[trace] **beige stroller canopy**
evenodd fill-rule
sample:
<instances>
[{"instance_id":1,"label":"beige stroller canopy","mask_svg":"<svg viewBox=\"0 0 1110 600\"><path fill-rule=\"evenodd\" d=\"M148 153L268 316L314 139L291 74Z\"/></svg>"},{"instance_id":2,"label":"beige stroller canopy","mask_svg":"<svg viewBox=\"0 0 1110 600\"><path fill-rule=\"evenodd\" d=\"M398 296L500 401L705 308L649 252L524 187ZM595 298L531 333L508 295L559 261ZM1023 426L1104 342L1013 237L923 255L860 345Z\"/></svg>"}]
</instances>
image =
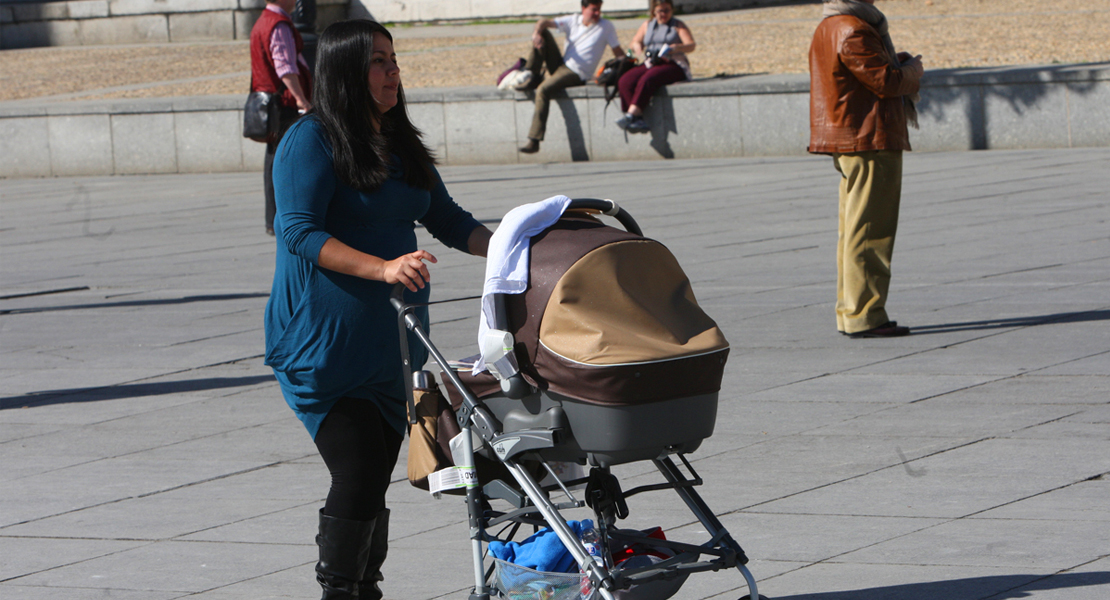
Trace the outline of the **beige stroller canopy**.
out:
<instances>
[{"instance_id":1,"label":"beige stroller canopy","mask_svg":"<svg viewBox=\"0 0 1110 600\"><path fill-rule=\"evenodd\" d=\"M718 392L729 345L713 320L698 305L686 275L668 249L656 241L604 225L589 216L570 214L531 241L530 288L523 294L506 297L510 331L514 333L521 370L533 385L589 402L616 404L634 404Z\"/></svg>"}]
</instances>

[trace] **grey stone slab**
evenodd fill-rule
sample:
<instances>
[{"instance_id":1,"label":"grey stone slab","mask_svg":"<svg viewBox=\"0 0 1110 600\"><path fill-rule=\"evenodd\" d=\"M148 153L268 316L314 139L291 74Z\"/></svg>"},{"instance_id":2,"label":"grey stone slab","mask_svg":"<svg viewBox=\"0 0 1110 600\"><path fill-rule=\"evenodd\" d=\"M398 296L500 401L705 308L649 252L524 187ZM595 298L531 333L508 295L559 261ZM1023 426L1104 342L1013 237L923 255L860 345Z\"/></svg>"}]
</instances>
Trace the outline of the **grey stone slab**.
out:
<instances>
[{"instance_id":1,"label":"grey stone slab","mask_svg":"<svg viewBox=\"0 0 1110 600\"><path fill-rule=\"evenodd\" d=\"M109 540L143 540L154 541L174 538L197 539L204 540L206 532L265 517L288 509L292 503L287 500L247 499L231 500L225 499L201 504L199 511L197 499L177 496L172 492L114 502L5 528L5 535L30 538L74 537ZM267 541L274 542L280 539L271 535Z\"/></svg>"},{"instance_id":2,"label":"grey stone slab","mask_svg":"<svg viewBox=\"0 0 1110 600\"><path fill-rule=\"evenodd\" d=\"M450 164L480 164L492 162L515 162L517 151L514 141L519 130L513 115L513 102L458 102L444 105L446 157Z\"/></svg>"},{"instance_id":3,"label":"grey stone slab","mask_svg":"<svg viewBox=\"0 0 1110 600\"><path fill-rule=\"evenodd\" d=\"M76 21L78 28L79 44L84 45L116 44L131 43L166 43L170 41L166 14L142 14L131 16L116 16L115 1L113 0L109 7L114 16L109 19L93 19Z\"/></svg>"},{"instance_id":4,"label":"grey stone slab","mask_svg":"<svg viewBox=\"0 0 1110 600\"><path fill-rule=\"evenodd\" d=\"M16 524L142 495L167 490L205 480L223 477L262 468L265 464L232 460L200 462L185 458L171 461L146 459L141 457L125 457L98 460L83 464L9 482L0 493L0 506L4 506L1 525ZM61 498L54 491L64 482L74 491ZM21 503L19 498L35 497L43 499L33 504Z\"/></svg>"},{"instance_id":5,"label":"grey stone slab","mask_svg":"<svg viewBox=\"0 0 1110 600\"><path fill-rule=\"evenodd\" d=\"M423 142L441 159L445 157L446 147L446 137L444 111L444 106L439 103L429 103L413 104L409 103L407 107L411 122L423 133Z\"/></svg>"},{"instance_id":6,"label":"grey stone slab","mask_svg":"<svg viewBox=\"0 0 1110 600\"><path fill-rule=\"evenodd\" d=\"M26 438L30 438L59 431L60 425L48 423L17 423L5 422L3 427L0 431L0 444L6 444L19 441ZM5 451L10 450L15 445L6 447Z\"/></svg>"},{"instance_id":7,"label":"grey stone slab","mask_svg":"<svg viewBox=\"0 0 1110 600\"><path fill-rule=\"evenodd\" d=\"M1106 595L1110 580L1107 574L1110 570L1110 560L1105 558L1080 565L1061 573L1057 573L1013 590L1014 594L1029 594L1047 600L1098 600Z\"/></svg>"},{"instance_id":8,"label":"grey stone slab","mask_svg":"<svg viewBox=\"0 0 1110 600\"><path fill-rule=\"evenodd\" d=\"M519 153L517 159L523 164L550 162L588 161L594 158L591 145L595 123L591 118L592 103L585 98L567 97L552 98L545 136L539 152L531 155ZM526 143L534 111L534 104L530 102L512 102L515 112L516 133L517 145L522 146Z\"/></svg>"},{"instance_id":9,"label":"grey stone slab","mask_svg":"<svg viewBox=\"0 0 1110 600\"><path fill-rule=\"evenodd\" d=\"M13 178L24 177L45 177L51 175L51 166L47 118L42 116L33 118L8 118L0 119L0 153L4 158L0 165L0 176Z\"/></svg>"},{"instance_id":10,"label":"grey stone slab","mask_svg":"<svg viewBox=\"0 0 1110 600\"><path fill-rule=\"evenodd\" d=\"M204 541L220 543L249 543L260 544L277 543L311 545L317 532L318 513L323 504L320 499L290 507L288 501L266 500L266 506L282 506L282 510L265 511L255 509L249 518L241 518L182 535L180 539L192 541ZM235 499L246 508L259 500L248 498ZM196 498L182 500L195 504ZM390 537L398 535L394 526ZM321 494L326 494L326 488L320 488ZM220 512L226 515L228 511L221 508ZM221 506L227 501L221 501Z\"/></svg>"},{"instance_id":11,"label":"grey stone slab","mask_svg":"<svg viewBox=\"0 0 1110 600\"><path fill-rule=\"evenodd\" d=\"M248 171L263 171L265 158L266 145L240 136L240 148L242 155L243 166L241 170ZM237 123L242 123L242 111L237 114Z\"/></svg>"},{"instance_id":12,"label":"grey stone slab","mask_svg":"<svg viewBox=\"0 0 1110 600\"><path fill-rule=\"evenodd\" d=\"M1068 440L1064 441L985 439L918 459L906 452L909 460L893 468L884 469L810 492L763 505L760 509L775 512L801 512L819 507L818 512L828 514L860 514L893 516L960 517L987 510L1095 476L1106 471L1107 463L1099 457L1097 448L1107 443L1087 440ZM1057 458L1068 447L1084 449L1084 453L1093 453L1091 460L1075 463ZM890 442L901 443L901 438Z\"/></svg>"},{"instance_id":13,"label":"grey stone slab","mask_svg":"<svg viewBox=\"0 0 1110 600\"><path fill-rule=\"evenodd\" d=\"M202 542L165 541L148 544L138 548L27 576L21 579L25 585L57 586L67 581L81 581L85 586L107 590L117 588L147 590L153 591L198 592L299 565L315 559L317 553L315 546L267 545L263 553L258 546L227 545Z\"/></svg>"},{"instance_id":14,"label":"grey stone slab","mask_svg":"<svg viewBox=\"0 0 1110 600\"><path fill-rule=\"evenodd\" d=\"M1085 481L993 509L970 517L972 519L1026 520L1039 520L1048 522L1071 521L1102 522L1110 520L1110 508L1104 501L1110 491L1110 481L1103 477L1097 480ZM1100 525L1091 525L1097 530Z\"/></svg>"},{"instance_id":15,"label":"grey stone slab","mask_svg":"<svg viewBox=\"0 0 1110 600\"><path fill-rule=\"evenodd\" d=\"M1028 148L1042 146L1047 143L1066 145L1067 128L1067 91L1061 86L1048 86L1031 84L984 90L984 103L985 129L988 147L997 149Z\"/></svg>"},{"instance_id":16,"label":"grey stone slab","mask_svg":"<svg viewBox=\"0 0 1110 600\"><path fill-rule=\"evenodd\" d=\"M53 175L62 176L114 173L110 117L106 115L91 115L87 116L53 116L47 118L49 141L51 170Z\"/></svg>"},{"instance_id":17,"label":"grey stone slab","mask_svg":"<svg viewBox=\"0 0 1110 600\"><path fill-rule=\"evenodd\" d=\"M630 134L617 128L614 121L621 116L619 98L614 100L606 110L604 99L591 99L587 104L591 135L588 147L593 160L608 161L623 157L630 160L651 160L656 161L669 153L673 158L673 150L667 148L666 139L674 134L674 116L670 99L661 103L659 109L645 112L645 118L652 127L652 131L645 134ZM530 103L523 107L518 103L518 121L522 127L521 136L525 137L532 115L532 108ZM547 148L542 148L538 156L542 158ZM552 133L551 122L547 132Z\"/></svg>"},{"instance_id":18,"label":"grey stone slab","mask_svg":"<svg viewBox=\"0 0 1110 600\"><path fill-rule=\"evenodd\" d=\"M985 140L982 87L978 86L926 87L921 91L921 101L917 104L919 128L910 130L911 145L915 151L936 151L944 149L980 149L985 147Z\"/></svg>"},{"instance_id":19,"label":"grey stone slab","mask_svg":"<svg viewBox=\"0 0 1110 600\"><path fill-rule=\"evenodd\" d=\"M68 8L68 16L74 19L101 18L109 16L108 0L81 0L65 2Z\"/></svg>"},{"instance_id":20,"label":"grey stone slab","mask_svg":"<svg viewBox=\"0 0 1110 600\"><path fill-rule=\"evenodd\" d=\"M1110 544L1110 532L1090 532L1091 523L1082 521L1042 520L1007 520L1001 530L998 524L979 519L962 519L931 527L902 538L881 543L831 559L834 564L842 562L879 564L952 565L1003 567L1018 569L1042 569L1054 572L1081 564ZM1031 539L1039 540L1034 545L1025 542Z\"/></svg>"},{"instance_id":21,"label":"grey stone slab","mask_svg":"<svg viewBox=\"0 0 1110 600\"><path fill-rule=\"evenodd\" d=\"M1103 147L1110 146L1110 117L1099 107L1105 107L1110 101L1110 82L1101 81L1084 84L1072 84L1067 87L1067 95L1070 139L1072 147Z\"/></svg>"},{"instance_id":22,"label":"grey stone slab","mask_svg":"<svg viewBox=\"0 0 1110 600\"><path fill-rule=\"evenodd\" d=\"M176 144L177 169L187 172L223 172L243 170L242 145L238 142L241 137L241 113L236 111L224 111L220 112L179 112L174 114L174 137Z\"/></svg>"},{"instance_id":23,"label":"grey stone slab","mask_svg":"<svg viewBox=\"0 0 1110 600\"><path fill-rule=\"evenodd\" d=\"M153 114L149 115L112 115L112 135L113 157L117 174L173 173L178 171L175 138L174 114Z\"/></svg>"},{"instance_id":24,"label":"grey stone slab","mask_svg":"<svg viewBox=\"0 0 1110 600\"><path fill-rule=\"evenodd\" d=\"M808 432L821 435L872 436L900 437L908 436L969 437L977 434L986 435L1008 436L1028 428L1034 428L1074 414L1077 409L1071 405L1043 405L1037 404L1014 407L1001 414L993 405L969 403L960 393L956 392L861 416L849 421L822 426Z\"/></svg>"},{"instance_id":25,"label":"grey stone slab","mask_svg":"<svg viewBox=\"0 0 1110 600\"><path fill-rule=\"evenodd\" d=\"M161 4L159 12L166 13L176 13L228 10L238 8L236 0L166 0ZM111 13L114 15L147 14L151 12L150 5L140 0L109 0Z\"/></svg>"},{"instance_id":26,"label":"grey stone slab","mask_svg":"<svg viewBox=\"0 0 1110 600\"><path fill-rule=\"evenodd\" d=\"M852 551L884 544L898 544L907 537L911 538L922 531L942 525L945 521L938 519L904 518L876 519L862 517L795 514L787 515L746 511L727 515L721 520L725 527L739 537L739 541L745 550L766 560L811 564L827 560L835 560Z\"/></svg>"},{"instance_id":27,"label":"grey stone slab","mask_svg":"<svg viewBox=\"0 0 1110 600\"><path fill-rule=\"evenodd\" d=\"M740 116L745 156L777 156L804 155L809 142L809 101L808 94L755 94L740 96Z\"/></svg>"},{"instance_id":28,"label":"grey stone slab","mask_svg":"<svg viewBox=\"0 0 1110 600\"><path fill-rule=\"evenodd\" d=\"M10 594L23 600L47 600L57 597L59 591L57 587L38 585L20 585L17 580L8 584L0 583L0 594ZM140 591L113 589L110 592L112 599L127 600L170 600L181 597L180 592L158 592L147 590ZM105 597L105 590L88 588L66 588L66 597L73 600L98 600Z\"/></svg>"},{"instance_id":29,"label":"grey stone slab","mask_svg":"<svg viewBox=\"0 0 1110 600\"><path fill-rule=\"evenodd\" d=\"M916 403L984 384L992 380L988 377L908 374L880 375L856 373L849 368L848 372L836 373L814 378L807 378L792 384L748 396L745 400L786 403L792 402L813 403L879 403L885 405L912 405L895 412L903 413L914 410ZM889 415L884 413L882 421Z\"/></svg>"},{"instance_id":30,"label":"grey stone slab","mask_svg":"<svg viewBox=\"0 0 1110 600\"><path fill-rule=\"evenodd\" d=\"M261 13L261 9L253 9L249 10L238 10L234 11L234 39L239 40L249 40L250 31L257 20Z\"/></svg>"},{"instance_id":31,"label":"grey stone slab","mask_svg":"<svg viewBox=\"0 0 1110 600\"><path fill-rule=\"evenodd\" d=\"M170 41L176 43L182 42L215 41L234 39L234 16L232 12L226 10L209 12L168 14L168 25Z\"/></svg>"},{"instance_id":32,"label":"grey stone slab","mask_svg":"<svg viewBox=\"0 0 1110 600\"><path fill-rule=\"evenodd\" d=\"M1035 582L1052 574L1050 569L1015 570L1011 568L994 568L953 565L936 566L906 565L890 566L867 564L838 564L824 563L802 567L763 583L759 591L772 598L796 600L847 600L865 598L988 598L998 595L1002 597L1015 588ZM1070 587L1076 580L1066 579L1056 584ZM712 600L729 600L723 595Z\"/></svg>"},{"instance_id":33,"label":"grey stone slab","mask_svg":"<svg viewBox=\"0 0 1110 600\"><path fill-rule=\"evenodd\" d=\"M81 43L79 20L57 20L49 21L18 22L3 25L2 29L3 35L2 46L7 49L35 47L44 46L54 42L66 45L77 45Z\"/></svg>"},{"instance_id":34,"label":"grey stone slab","mask_svg":"<svg viewBox=\"0 0 1110 600\"><path fill-rule=\"evenodd\" d=\"M735 97L725 96L701 97L687 97L676 95L662 97L656 96L661 100L670 98L671 102L662 101L653 104L666 116L669 108L673 115L675 134L668 142L676 157L687 158L701 158L739 156L743 155L743 133L741 125L741 108L743 101Z\"/></svg>"},{"instance_id":35,"label":"grey stone slab","mask_svg":"<svg viewBox=\"0 0 1110 600\"><path fill-rule=\"evenodd\" d=\"M9 536L6 531L3 539L4 555L0 562L0 577L5 581L30 574L37 573L144 546L145 542L138 540L125 540L57 539L15 536ZM67 537L72 536L73 531L60 533Z\"/></svg>"},{"instance_id":36,"label":"grey stone slab","mask_svg":"<svg viewBox=\"0 0 1110 600\"><path fill-rule=\"evenodd\" d=\"M322 502L326 495L330 481L329 474L321 459L317 456L235 474L220 480L198 482L173 491L175 497L186 497L206 502L227 499L237 501L245 499L264 498L271 500L288 500L297 503Z\"/></svg>"},{"instance_id":37,"label":"grey stone slab","mask_svg":"<svg viewBox=\"0 0 1110 600\"><path fill-rule=\"evenodd\" d=\"M320 586L315 582L314 561L308 563L291 567L258 577L190 595L200 600L237 600L248 597L259 600L278 600L310 598L320 594ZM383 588L389 589L388 584L383 584Z\"/></svg>"}]
</instances>

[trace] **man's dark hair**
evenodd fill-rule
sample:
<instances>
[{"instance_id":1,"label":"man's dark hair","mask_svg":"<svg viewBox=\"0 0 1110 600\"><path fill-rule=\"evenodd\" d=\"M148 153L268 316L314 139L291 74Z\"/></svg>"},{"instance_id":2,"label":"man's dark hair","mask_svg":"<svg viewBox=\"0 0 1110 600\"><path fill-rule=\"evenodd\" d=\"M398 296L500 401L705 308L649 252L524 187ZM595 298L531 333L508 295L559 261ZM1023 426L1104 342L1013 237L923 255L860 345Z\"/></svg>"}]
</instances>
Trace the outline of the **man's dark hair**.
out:
<instances>
[{"instance_id":1,"label":"man's dark hair","mask_svg":"<svg viewBox=\"0 0 1110 600\"><path fill-rule=\"evenodd\" d=\"M603 4L602 0L581 0L581 7L584 8L591 5L595 5L600 6Z\"/></svg>"},{"instance_id":2,"label":"man's dark hair","mask_svg":"<svg viewBox=\"0 0 1110 600\"><path fill-rule=\"evenodd\" d=\"M432 165L436 162L429 149L423 144L420 133L408 118L402 85L398 90L398 103L386 113L382 113L370 93L368 80L373 54L374 35L383 35L392 41L392 35L379 23L367 20L352 20L334 23L321 34L318 43L316 65L316 80L313 87L313 114L323 126L332 147L334 170L341 181L360 191L373 192L388 179L393 156L399 157L405 180L410 186L430 190L434 184ZM380 132L373 128L375 118L380 124Z\"/></svg>"}]
</instances>

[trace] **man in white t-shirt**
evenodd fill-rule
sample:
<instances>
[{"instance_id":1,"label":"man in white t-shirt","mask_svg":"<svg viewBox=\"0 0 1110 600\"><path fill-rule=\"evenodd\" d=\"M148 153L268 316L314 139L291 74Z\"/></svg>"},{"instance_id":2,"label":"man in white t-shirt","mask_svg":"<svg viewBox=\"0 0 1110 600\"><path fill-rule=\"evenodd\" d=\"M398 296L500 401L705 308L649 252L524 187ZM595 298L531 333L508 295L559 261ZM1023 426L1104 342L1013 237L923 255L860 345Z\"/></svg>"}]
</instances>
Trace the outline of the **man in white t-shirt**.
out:
<instances>
[{"instance_id":1,"label":"man in white t-shirt","mask_svg":"<svg viewBox=\"0 0 1110 600\"><path fill-rule=\"evenodd\" d=\"M523 68L531 73L531 80L516 89L535 89L535 109L527 144L519 149L524 153L536 153L544 137L549 110L551 95L566 88L583 85L591 78L602 57L606 46L611 48L615 57L624 56L614 25L609 21L601 18L601 0L581 0L582 13L551 19L539 19L532 37L533 49ZM567 36L565 53L560 55L558 46L551 32L550 28L557 28Z\"/></svg>"}]
</instances>

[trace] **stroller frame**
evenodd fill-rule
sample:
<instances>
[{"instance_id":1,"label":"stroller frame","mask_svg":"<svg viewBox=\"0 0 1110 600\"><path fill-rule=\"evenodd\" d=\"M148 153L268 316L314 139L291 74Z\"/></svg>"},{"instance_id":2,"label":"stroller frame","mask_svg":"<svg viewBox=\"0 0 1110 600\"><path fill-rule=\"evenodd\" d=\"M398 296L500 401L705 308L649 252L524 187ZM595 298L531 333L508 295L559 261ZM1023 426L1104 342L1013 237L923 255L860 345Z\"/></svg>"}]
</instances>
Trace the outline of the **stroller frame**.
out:
<instances>
[{"instance_id":1,"label":"stroller frame","mask_svg":"<svg viewBox=\"0 0 1110 600\"><path fill-rule=\"evenodd\" d=\"M666 482L644 485L623 493L608 466L592 468L589 477L562 482L550 465L537 453L557 446L564 432L544 419L537 419L536 427L504 432L492 411L470 391L435 345L414 312L419 305L404 303L404 285L396 284L390 301L398 313L401 352L410 418L415 419L412 388L415 375L423 379L431 374L425 371L413 373L408 348L410 330L426 348L446 379L454 385L464 400L456 415L461 431L461 455L456 458L466 485L466 502L473 559L474 588L468 600L490 600L492 565L487 571L482 543L499 539L488 530L508 522L510 540L521 525L546 526L553 530L603 600L615 600L613 593L635 584L674 579L694 573L737 568L745 579L749 592L740 599L767 600L758 594L756 581L746 566L748 558L694 488L703 482L683 453L670 448L651 460ZM707 541L699 545L650 538L614 528L615 519L628 516L624 500L639 493L673 489L710 535ZM671 550L675 556L646 567L630 568L608 565L603 551L601 560L592 556L559 511L588 507L593 508L604 548L610 540L645 543ZM475 471L475 439L510 472L520 492L498 479L481 486ZM575 199L567 210L587 210L615 217L629 232L642 233L630 215L611 200ZM508 398L521 398L532 389L519 374L501 383ZM539 463L557 484L542 487L524 463ZM588 482L586 501L577 499L570 488ZM506 500L513 508L506 512L492 509L490 500ZM558 490L567 500L555 504L549 493ZM503 303L499 303L497 319L503 325ZM671 456L677 456L684 469L679 468Z\"/></svg>"}]
</instances>

